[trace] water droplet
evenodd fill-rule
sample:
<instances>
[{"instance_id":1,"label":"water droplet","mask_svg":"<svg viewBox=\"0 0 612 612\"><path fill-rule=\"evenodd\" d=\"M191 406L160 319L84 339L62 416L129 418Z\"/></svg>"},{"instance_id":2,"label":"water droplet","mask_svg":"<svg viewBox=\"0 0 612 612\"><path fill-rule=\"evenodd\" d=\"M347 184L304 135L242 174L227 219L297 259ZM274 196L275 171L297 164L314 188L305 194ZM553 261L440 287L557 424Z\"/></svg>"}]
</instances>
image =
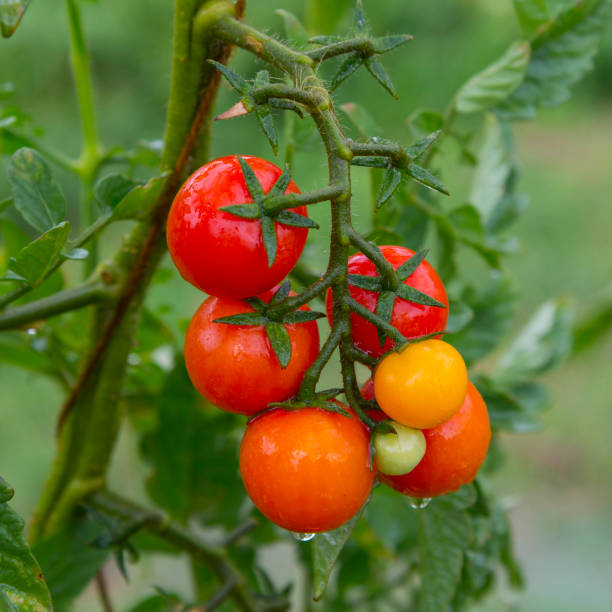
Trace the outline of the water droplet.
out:
<instances>
[{"instance_id":1,"label":"water droplet","mask_svg":"<svg viewBox=\"0 0 612 612\"><path fill-rule=\"evenodd\" d=\"M315 533L307 533L295 532L291 532L293 536L297 541L302 542L307 542L312 540L316 535Z\"/></svg>"},{"instance_id":2,"label":"water droplet","mask_svg":"<svg viewBox=\"0 0 612 612\"><path fill-rule=\"evenodd\" d=\"M411 507L415 509L423 509L427 507L431 501L432 498L409 497L408 496L408 501Z\"/></svg>"},{"instance_id":3,"label":"water droplet","mask_svg":"<svg viewBox=\"0 0 612 612\"><path fill-rule=\"evenodd\" d=\"M35 336L37 334L37 330L34 328L28 328L26 332L27 334L31 336Z\"/></svg>"}]
</instances>

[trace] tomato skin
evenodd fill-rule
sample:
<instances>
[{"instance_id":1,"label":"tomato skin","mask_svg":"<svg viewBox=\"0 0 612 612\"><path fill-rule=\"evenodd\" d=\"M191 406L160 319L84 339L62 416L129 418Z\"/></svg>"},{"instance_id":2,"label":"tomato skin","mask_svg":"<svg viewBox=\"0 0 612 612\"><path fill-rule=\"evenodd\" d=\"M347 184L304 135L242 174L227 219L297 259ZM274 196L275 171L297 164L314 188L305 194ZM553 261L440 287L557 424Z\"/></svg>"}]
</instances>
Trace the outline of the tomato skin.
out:
<instances>
[{"instance_id":1,"label":"tomato skin","mask_svg":"<svg viewBox=\"0 0 612 612\"><path fill-rule=\"evenodd\" d=\"M212 161L195 171L187 180L176 195L168 217L167 228L167 241L170 254L177 268L185 280L210 295L239 298L252 296L271 288L284 278L295 265L304 247L308 230L276 223L277 251L273 265L269 267L262 236L260 220L241 218L218 209L228 205L249 203L253 201L247 188L239 161L237 156L227 156ZM258 177L263 189L267 193L282 173L281 169L266 160L251 156L242 156ZM299 193L297 186L291 181L284 193ZM303 206L290 210L307 217L307 209Z\"/></svg>"},{"instance_id":2,"label":"tomato skin","mask_svg":"<svg viewBox=\"0 0 612 612\"><path fill-rule=\"evenodd\" d=\"M413 273L403 282L445 304L446 308L417 304L396 297L392 313L391 324L401 332L408 339L445 330L448 317L448 299L443 283L432 266L425 259ZM376 327L359 315L351 312L351 326L355 346L370 355L378 358L393 348L394 342L387 337L381 348ZM349 257L348 266L348 273L368 276L377 276L377 271L373 263L362 252ZM412 250L399 246L383 246L379 249L395 270L416 253ZM373 313L376 311L378 292L370 291L349 285L350 296ZM333 323L331 291L328 291L326 300L327 314L331 325Z\"/></svg>"},{"instance_id":3,"label":"tomato skin","mask_svg":"<svg viewBox=\"0 0 612 612\"><path fill-rule=\"evenodd\" d=\"M422 430L426 441L426 450L423 458L413 470L405 475L391 476L379 474L379 478L383 483L405 495L431 498L449 493L472 481L486 457L491 437L491 432L487 407L476 387L469 381L466 397L460 410L449 420L433 428ZM379 421L386 417L382 412L370 411L369 415ZM366 399L370 399L371 387L367 390L364 386L362 393Z\"/></svg>"},{"instance_id":4,"label":"tomato skin","mask_svg":"<svg viewBox=\"0 0 612 612\"><path fill-rule=\"evenodd\" d=\"M468 379L466 366L459 352L448 343L437 339L429 339L408 345L399 352L389 352L379 363L374 372L374 394L380 408L394 420L405 426L418 429L431 428L451 418L461 407L466 395Z\"/></svg>"},{"instance_id":5,"label":"tomato skin","mask_svg":"<svg viewBox=\"0 0 612 612\"><path fill-rule=\"evenodd\" d=\"M351 418L316 407L310 407L291 411L276 409L263 413L250 422L243 438L240 453L240 468L245 487L255 506L272 522L291 531L305 533L316 533L337 528L354 516L365 502L373 485L375 473L369 466L369 438L367 430L353 412Z\"/></svg>"},{"instance_id":6,"label":"tomato skin","mask_svg":"<svg viewBox=\"0 0 612 612\"><path fill-rule=\"evenodd\" d=\"M286 325L292 348L292 355L287 367L283 370L269 342L264 326L239 326L212 322L216 319L254 310L249 304L242 300L212 296L205 300L194 315L186 333L184 353L187 370L196 389L214 405L226 411L248 415L253 415L265 409L270 402L285 401L294 395L298 390L305 372L315 359L319 350L319 333L316 321ZM305 305L300 309L309 309Z\"/></svg>"}]
</instances>

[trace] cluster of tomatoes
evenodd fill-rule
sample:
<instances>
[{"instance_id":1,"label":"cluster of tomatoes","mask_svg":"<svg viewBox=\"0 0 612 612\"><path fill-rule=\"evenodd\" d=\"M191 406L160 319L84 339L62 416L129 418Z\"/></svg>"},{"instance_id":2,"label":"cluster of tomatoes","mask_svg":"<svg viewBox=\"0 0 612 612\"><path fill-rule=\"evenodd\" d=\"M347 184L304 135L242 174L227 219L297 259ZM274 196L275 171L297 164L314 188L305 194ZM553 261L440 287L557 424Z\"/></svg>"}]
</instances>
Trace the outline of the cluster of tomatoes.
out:
<instances>
[{"instance_id":1,"label":"cluster of tomatoes","mask_svg":"<svg viewBox=\"0 0 612 612\"><path fill-rule=\"evenodd\" d=\"M388 337L381 342L376 326L353 312L350 316L355 348L379 360L372 377L361 389L364 399L376 400L377 408L367 412L375 427L367 427L349 407L336 400L306 403L294 409L268 406L294 398L306 372L320 352L317 322L295 316L271 323L285 328L291 345L290 358L282 365L273 347L266 324L266 304L279 302L278 285L299 260L308 233L305 224L284 224L285 216L271 216L253 194L253 180L245 180L245 162L258 180L260 193L271 192L283 173L273 164L258 158L229 156L212 161L195 172L177 193L168 218L167 243L175 265L186 280L210 295L194 314L185 338L185 361L192 382L202 395L221 409L250 416L240 449L240 472L247 491L255 506L274 523L299 534L332 530L352 518L367 500L376 478L404 494L423 498L446 494L471 481L484 460L491 435L486 407L476 388L468 381L466 367L458 351L435 335L445 329L448 316L448 301L444 287L432 266L424 260L400 283L430 297L434 306L395 297L390 322L406 338L430 337L398 348ZM364 254L358 253L349 258L348 274L376 278L377 268ZM349 284L350 297L372 312L376 312L380 292ZM381 255L397 270L416 253L399 246L380 246ZM274 256L265 250L262 235L272 227L276 235ZM333 298L327 293L327 315L332 324ZM284 193L300 193L295 184L288 181ZM289 212L307 218L305 206Z\"/></svg>"}]
</instances>

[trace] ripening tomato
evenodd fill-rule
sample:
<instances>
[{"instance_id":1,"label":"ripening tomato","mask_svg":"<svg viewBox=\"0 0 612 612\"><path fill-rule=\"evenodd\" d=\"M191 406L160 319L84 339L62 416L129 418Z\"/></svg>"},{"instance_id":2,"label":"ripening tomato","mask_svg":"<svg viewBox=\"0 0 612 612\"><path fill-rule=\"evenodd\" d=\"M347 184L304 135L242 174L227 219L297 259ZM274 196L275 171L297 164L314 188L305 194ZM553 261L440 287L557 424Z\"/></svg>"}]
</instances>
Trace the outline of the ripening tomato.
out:
<instances>
[{"instance_id":1,"label":"ripening tomato","mask_svg":"<svg viewBox=\"0 0 612 612\"><path fill-rule=\"evenodd\" d=\"M371 490L375 475L369 464L369 436L366 428L351 410L342 406L351 413L349 417L317 407L310 407L289 411L278 408L259 415L248 424L240 449L240 471L246 490L254 504L269 520L288 530L301 533L316 533L337 528L354 516L365 502Z\"/></svg>"},{"instance_id":2,"label":"ripening tomato","mask_svg":"<svg viewBox=\"0 0 612 612\"><path fill-rule=\"evenodd\" d=\"M421 461L412 471L404 475L394 476L380 475L381 481L403 494L415 497L429 498L452 492L469 483L474 479L486 456L491 436L491 432L486 405L476 387L470 381L466 397L460 410L449 420L433 428L423 430L426 442L426 451Z\"/></svg>"},{"instance_id":3,"label":"ripening tomato","mask_svg":"<svg viewBox=\"0 0 612 612\"><path fill-rule=\"evenodd\" d=\"M269 403L287 400L297 392L305 372L315 359L319 350L319 333L316 321L286 325L291 345L291 358L286 368L282 369L277 357L272 348L264 327L260 325L233 325L213 322L218 318L255 311L248 303L242 300L212 296L208 298L197 310L187 330L184 349L186 366L190 377L197 390L213 404L226 411L248 415L253 415L265 409ZM267 294L263 298L269 300L271 294ZM299 310L309 310L306 305Z\"/></svg>"},{"instance_id":4,"label":"ripening tomato","mask_svg":"<svg viewBox=\"0 0 612 612\"><path fill-rule=\"evenodd\" d=\"M170 254L183 278L210 295L239 298L253 296L271 288L284 278L295 265L301 254L307 237L307 228L284 225L275 221L277 249L273 264L269 266L263 239L260 219L242 218L218 209L231 205L252 203L253 199L247 188L243 173L237 156L227 156L212 161L195 171L187 180L176 195L168 217L167 228L167 241ZM258 178L264 192L268 193L282 173L281 169L266 160L251 156L242 156ZM291 181L284 193L299 193L297 186ZM306 206L290 210L307 217Z\"/></svg>"},{"instance_id":5,"label":"ripening tomato","mask_svg":"<svg viewBox=\"0 0 612 612\"><path fill-rule=\"evenodd\" d=\"M409 277L405 279L404 284L410 286L444 304L445 308L414 303L398 297L395 300L390 323L408 339L443 331L448 319L448 299L443 283L432 266L425 259ZM388 338L380 345L376 327L359 315L351 312L351 327L355 346L370 355L378 358L393 348L394 342ZM377 277L377 272L373 263L362 252L349 257L348 274ZM399 246L380 246L380 250L387 261L396 269L413 256L415 252L407 248ZM376 312L379 293L349 285L350 295L358 302L372 312ZM328 291L326 301L327 313L331 325L333 321L332 308L333 301L331 291Z\"/></svg>"},{"instance_id":6,"label":"ripening tomato","mask_svg":"<svg viewBox=\"0 0 612 612\"><path fill-rule=\"evenodd\" d=\"M449 344L441 340L429 339L408 345L399 352L389 352L379 363L374 372L374 394L379 407L392 419L408 427L421 429L434 427L452 417L461 407L466 395L468 379L466 366L459 352Z\"/></svg>"}]
</instances>

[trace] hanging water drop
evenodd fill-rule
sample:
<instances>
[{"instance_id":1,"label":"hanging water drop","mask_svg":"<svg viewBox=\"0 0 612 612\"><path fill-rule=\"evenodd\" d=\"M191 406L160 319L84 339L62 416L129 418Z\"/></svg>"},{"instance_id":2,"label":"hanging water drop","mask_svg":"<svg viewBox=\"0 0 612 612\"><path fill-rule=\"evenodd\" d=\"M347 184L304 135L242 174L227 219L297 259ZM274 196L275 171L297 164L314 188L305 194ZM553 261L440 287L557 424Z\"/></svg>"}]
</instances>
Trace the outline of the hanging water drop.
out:
<instances>
[{"instance_id":1,"label":"hanging water drop","mask_svg":"<svg viewBox=\"0 0 612 612\"><path fill-rule=\"evenodd\" d=\"M427 507L431 501L432 498L408 497L408 501L411 507L415 509L423 509Z\"/></svg>"},{"instance_id":2,"label":"hanging water drop","mask_svg":"<svg viewBox=\"0 0 612 612\"><path fill-rule=\"evenodd\" d=\"M307 542L312 540L316 535L315 533L307 533L295 532L291 532L293 536L297 541L302 542Z\"/></svg>"}]
</instances>

